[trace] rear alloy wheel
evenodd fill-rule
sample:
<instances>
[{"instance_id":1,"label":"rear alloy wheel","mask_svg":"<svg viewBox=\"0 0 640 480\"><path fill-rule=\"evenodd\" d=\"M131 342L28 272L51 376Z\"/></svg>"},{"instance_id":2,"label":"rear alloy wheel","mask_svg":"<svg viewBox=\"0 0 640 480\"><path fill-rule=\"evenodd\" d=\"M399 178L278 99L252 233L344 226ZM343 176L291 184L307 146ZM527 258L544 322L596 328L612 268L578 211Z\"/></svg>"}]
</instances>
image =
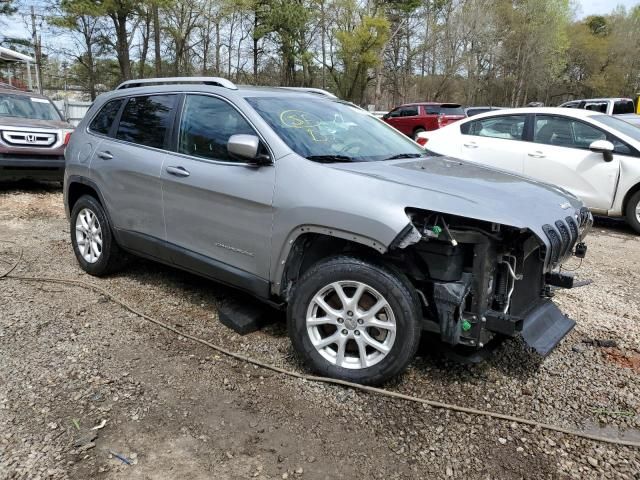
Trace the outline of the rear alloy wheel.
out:
<instances>
[{"instance_id":1,"label":"rear alloy wheel","mask_svg":"<svg viewBox=\"0 0 640 480\"><path fill-rule=\"evenodd\" d=\"M102 253L103 239L101 226L97 218L96 214L87 208L83 208L77 215L75 229L77 246L82 257L87 263L92 264L96 263L99 259Z\"/></svg>"},{"instance_id":2,"label":"rear alloy wheel","mask_svg":"<svg viewBox=\"0 0 640 480\"><path fill-rule=\"evenodd\" d=\"M626 211L626 219L629 225L638 233L640 233L640 191L638 191L630 198L627 204Z\"/></svg>"},{"instance_id":3,"label":"rear alloy wheel","mask_svg":"<svg viewBox=\"0 0 640 480\"><path fill-rule=\"evenodd\" d=\"M336 257L317 264L309 269L297 283L288 311L288 322L289 334L295 349L309 367L322 375L365 384L376 385L400 374L413 359L420 339L420 327L419 302L410 283L403 274L353 257Z\"/></svg>"},{"instance_id":4,"label":"rear alloy wheel","mask_svg":"<svg viewBox=\"0 0 640 480\"><path fill-rule=\"evenodd\" d=\"M108 219L101 204L93 196L84 195L77 200L72 209L70 223L71 239L76 259L83 270L92 275L99 276L107 275L121 268L127 260L127 256L116 243L113 237Z\"/></svg>"}]
</instances>

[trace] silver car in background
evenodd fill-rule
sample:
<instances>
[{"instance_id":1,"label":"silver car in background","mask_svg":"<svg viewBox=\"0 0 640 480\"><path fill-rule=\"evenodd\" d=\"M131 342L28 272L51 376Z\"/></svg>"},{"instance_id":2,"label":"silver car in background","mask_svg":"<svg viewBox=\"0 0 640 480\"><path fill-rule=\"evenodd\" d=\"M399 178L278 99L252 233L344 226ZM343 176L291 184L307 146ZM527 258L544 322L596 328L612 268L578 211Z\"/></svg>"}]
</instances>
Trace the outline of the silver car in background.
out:
<instances>
[{"instance_id":1,"label":"silver car in background","mask_svg":"<svg viewBox=\"0 0 640 480\"><path fill-rule=\"evenodd\" d=\"M287 310L288 330L295 349L310 368L323 375L375 385L400 374L413 358L422 334L430 334L458 352L472 354L503 338L520 335L541 354L546 356L575 325L551 302L552 286L570 288L574 278L557 270L572 255L585 256L584 240L593 218L576 197L556 188L485 167L430 154L409 139L360 108L328 96L279 88L239 87L221 78L178 78L126 82L116 90L99 97L77 129L66 152L64 199L71 226L71 240L80 267L98 277L123 267L128 253L156 260L238 288L272 306Z\"/></svg>"}]
</instances>

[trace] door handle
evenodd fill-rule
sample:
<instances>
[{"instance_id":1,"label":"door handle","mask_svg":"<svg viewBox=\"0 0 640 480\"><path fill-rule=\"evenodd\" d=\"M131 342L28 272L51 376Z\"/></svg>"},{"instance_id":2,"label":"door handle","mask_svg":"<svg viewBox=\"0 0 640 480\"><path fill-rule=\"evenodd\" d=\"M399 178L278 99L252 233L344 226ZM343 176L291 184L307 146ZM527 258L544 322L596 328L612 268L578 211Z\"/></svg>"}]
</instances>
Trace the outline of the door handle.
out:
<instances>
[{"instance_id":1,"label":"door handle","mask_svg":"<svg viewBox=\"0 0 640 480\"><path fill-rule=\"evenodd\" d=\"M540 151L535 151L537 152L531 152L527 155L533 158L544 158L547 156Z\"/></svg>"},{"instance_id":2,"label":"door handle","mask_svg":"<svg viewBox=\"0 0 640 480\"><path fill-rule=\"evenodd\" d=\"M478 145L476 143L472 142L468 143L465 143L464 146L468 148L478 148Z\"/></svg>"},{"instance_id":3,"label":"door handle","mask_svg":"<svg viewBox=\"0 0 640 480\"><path fill-rule=\"evenodd\" d=\"M98 157L104 160L109 160L113 159L113 155L108 151L100 151L96 153Z\"/></svg>"},{"instance_id":4,"label":"door handle","mask_svg":"<svg viewBox=\"0 0 640 480\"><path fill-rule=\"evenodd\" d=\"M191 173L184 168L185 167L177 166L168 166L166 169L167 173L180 177L188 177Z\"/></svg>"}]
</instances>

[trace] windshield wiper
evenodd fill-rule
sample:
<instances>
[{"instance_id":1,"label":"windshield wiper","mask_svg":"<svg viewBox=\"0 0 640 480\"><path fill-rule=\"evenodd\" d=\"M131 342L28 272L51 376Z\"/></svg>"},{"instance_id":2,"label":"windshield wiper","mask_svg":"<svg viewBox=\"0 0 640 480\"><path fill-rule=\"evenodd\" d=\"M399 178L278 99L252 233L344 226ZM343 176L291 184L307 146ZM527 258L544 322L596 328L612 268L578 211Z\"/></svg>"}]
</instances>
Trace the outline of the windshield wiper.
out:
<instances>
[{"instance_id":1,"label":"windshield wiper","mask_svg":"<svg viewBox=\"0 0 640 480\"><path fill-rule=\"evenodd\" d=\"M417 158L422 157L425 155L422 153L400 153L402 154L397 154L390 157L383 159L386 160L404 159L407 158Z\"/></svg>"},{"instance_id":2,"label":"windshield wiper","mask_svg":"<svg viewBox=\"0 0 640 480\"><path fill-rule=\"evenodd\" d=\"M348 156L344 155L312 155L306 157L307 159L323 163L342 162L350 162L354 161L353 157Z\"/></svg>"}]
</instances>

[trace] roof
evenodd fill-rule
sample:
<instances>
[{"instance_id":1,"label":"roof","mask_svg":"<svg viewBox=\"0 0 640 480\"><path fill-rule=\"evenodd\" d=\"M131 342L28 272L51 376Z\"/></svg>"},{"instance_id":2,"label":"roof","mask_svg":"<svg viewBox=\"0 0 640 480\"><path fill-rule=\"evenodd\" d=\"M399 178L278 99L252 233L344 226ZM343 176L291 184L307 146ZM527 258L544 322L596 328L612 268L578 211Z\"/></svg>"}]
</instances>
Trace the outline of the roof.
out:
<instances>
[{"instance_id":1,"label":"roof","mask_svg":"<svg viewBox=\"0 0 640 480\"><path fill-rule=\"evenodd\" d=\"M170 83L166 84L158 84L134 86L117 89L100 95L99 98L105 100L118 97L136 95L181 92L198 92L207 93L214 92L227 98L242 97L240 98L256 97L301 98L321 100L335 100L325 95L306 91L294 90L278 87L244 86L239 86L235 89L227 88L219 85L198 83Z\"/></svg>"},{"instance_id":2,"label":"roof","mask_svg":"<svg viewBox=\"0 0 640 480\"><path fill-rule=\"evenodd\" d=\"M147 87L162 87L173 86L170 88L179 90L188 85L190 89L195 85L222 88L231 91L238 91L239 87L229 80L222 77L195 76L193 77L161 77L153 78L133 79L125 81L118 85L114 90L127 90ZM240 87L243 91L250 91L261 94L269 93L282 95L284 89L296 93L304 93L329 98L337 98L334 94L322 89L309 87L265 87L244 86Z\"/></svg>"},{"instance_id":3,"label":"roof","mask_svg":"<svg viewBox=\"0 0 640 480\"><path fill-rule=\"evenodd\" d=\"M45 96L35 92L30 91L26 91L16 88L4 85L0 85L0 94L6 94L24 96L39 98L50 100L49 98Z\"/></svg>"},{"instance_id":4,"label":"roof","mask_svg":"<svg viewBox=\"0 0 640 480\"><path fill-rule=\"evenodd\" d=\"M461 107L462 105L458 103L452 102L430 102L424 101L426 102L411 102L399 105L399 106L395 108L409 106L419 105L423 106L428 105L439 106L443 106L445 105L453 107Z\"/></svg>"},{"instance_id":5,"label":"roof","mask_svg":"<svg viewBox=\"0 0 640 480\"><path fill-rule=\"evenodd\" d=\"M486 117L499 116L518 114L536 114L559 115L577 118L586 118L598 115L605 115L602 113L597 111L581 109L575 109L559 107L523 107L519 108L510 108L494 110L469 117L473 119L478 119Z\"/></svg>"},{"instance_id":6,"label":"roof","mask_svg":"<svg viewBox=\"0 0 640 480\"><path fill-rule=\"evenodd\" d=\"M564 103L583 102L594 102L615 101L633 101L633 99L626 97L610 97L606 98L597 98L581 99L571 100Z\"/></svg>"},{"instance_id":7,"label":"roof","mask_svg":"<svg viewBox=\"0 0 640 480\"><path fill-rule=\"evenodd\" d=\"M0 61L11 62L20 62L35 63L35 59L27 55L18 52L4 47L0 47Z\"/></svg>"}]
</instances>

